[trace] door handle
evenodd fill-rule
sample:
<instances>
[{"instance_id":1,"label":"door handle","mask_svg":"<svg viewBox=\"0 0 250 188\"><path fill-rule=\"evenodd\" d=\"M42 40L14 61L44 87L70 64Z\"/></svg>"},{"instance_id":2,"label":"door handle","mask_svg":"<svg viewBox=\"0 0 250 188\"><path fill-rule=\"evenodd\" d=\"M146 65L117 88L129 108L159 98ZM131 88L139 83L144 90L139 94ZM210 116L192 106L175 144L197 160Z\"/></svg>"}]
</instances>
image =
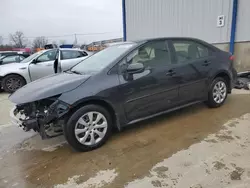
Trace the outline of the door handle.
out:
<instances>
[{"instance_id":1,"label":"door handle","mask_svg":"<svg viewBox=\"0 0 250 188\"><path fill-rule=\"evenodd\" d=\"M203 66L207 66L212 63L211 62L211 61L205 60L203 64Z\"/></svg>"},{"instance_id":2,"label":"door handle","mask_svg":"<svg viewBox=\"0 0 250 188\"><path fill-rule=\"evenodd\" d=\"M176 74L176 72L172 70L170 70L164 75L168 76L172 76Z\"/></svg>"},{"instance_id":3,"label":"door handle","mask_svg":"<svg viewBox=\"0 0 250 188\"><path fill-rule=\"evenodd\" d=\"M46 64L46 66L52 66L52 64Z\"/></svg>"}]
</instances>

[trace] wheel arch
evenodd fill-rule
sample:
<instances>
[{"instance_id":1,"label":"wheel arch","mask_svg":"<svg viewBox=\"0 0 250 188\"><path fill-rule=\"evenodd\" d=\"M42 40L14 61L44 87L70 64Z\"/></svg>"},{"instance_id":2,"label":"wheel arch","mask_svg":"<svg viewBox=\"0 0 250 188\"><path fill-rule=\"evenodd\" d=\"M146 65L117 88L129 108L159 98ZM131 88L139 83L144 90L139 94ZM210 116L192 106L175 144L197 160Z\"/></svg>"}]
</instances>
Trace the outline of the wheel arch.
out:
<instances>
[{"instance_id":1,"label":"wheel arch","mask_svg":"<svg viewBox=\"0 0 250 188\"><path fill-rule=\"evenodd\" d=\"M104 108L110 113L112 121L113 128L120 130L120 124L118 120L118 116L115 111L115 108L107 101L103 99L97 98L91 98L87 99L79 101L73 105L72 106L72 111L71 111L69 116L79 109L80 108L86 105L91 105L89 104L96 105L100 106Z\"/></svg>"},{"instance_id":2,"label":"wheel arch","mask_svg":"<svg viewBox=\"0 0 250 188\"><path fill-rule=\"evenodd\" d=\"M24 76L20 75L22 74L14 73L9 73L2 77L2 79L3 79L8 76L13 75L19 76L23 78L25 82L26 85L28 83Z\"/></svg>"},{"instance_id":3,"label":"wheel arch","mask_svg":"<svg viewBox=\"0 0 250 188\"><path fill-rule=\"evenodd\" d=\"M231 80L232 80L229 73L225 71L221 71L219 72L218 72L212 77L211 82L212 83L214 79L219 78L217 77L221 77L225 79L228 85L228 93L231 93L232 87L232 85Z\"/></svg>"}]
</instances>

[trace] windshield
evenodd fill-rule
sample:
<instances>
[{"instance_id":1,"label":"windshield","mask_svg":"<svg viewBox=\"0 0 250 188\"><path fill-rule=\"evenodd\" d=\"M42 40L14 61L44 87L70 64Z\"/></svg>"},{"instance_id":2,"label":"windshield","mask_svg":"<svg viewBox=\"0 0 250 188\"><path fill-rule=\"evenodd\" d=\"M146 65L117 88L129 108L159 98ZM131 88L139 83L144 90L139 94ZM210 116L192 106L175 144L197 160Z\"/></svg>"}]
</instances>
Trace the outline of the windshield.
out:
<instances>
[{"instance_id":1,"label":"windshield","mask_svg":"<svg viewBox=\"0 0 250 188\"><path fill-rule=\"evenodd\" d=\"M43 53L45 51L44 50L37 52L26 58L19 63L27 63L31 61L33 59L37 57Z\"/></svg>"},{"instance_id":2,"label":"windshield","mask_svg":"<svg viewBox=\"0 0 250 188\"><path fill-rule=\"evenodd\" d=\"M85 73L94 72L98 72L100 71L109 65L120 56L123 54L135 45L136 44L131 43L127 44L126 43L119 45L111 46L97 53L82 61L71 69L72 73L73 71L78 72L83 74Z\"/></svg>"}]
</instances>

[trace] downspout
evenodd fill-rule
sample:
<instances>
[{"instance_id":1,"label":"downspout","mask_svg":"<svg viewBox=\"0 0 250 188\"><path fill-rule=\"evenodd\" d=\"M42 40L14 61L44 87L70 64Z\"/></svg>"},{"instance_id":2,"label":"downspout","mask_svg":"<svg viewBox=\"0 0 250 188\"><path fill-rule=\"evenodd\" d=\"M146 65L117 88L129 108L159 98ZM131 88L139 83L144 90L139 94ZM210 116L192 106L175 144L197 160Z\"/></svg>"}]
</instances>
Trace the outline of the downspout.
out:
<instances>
[{"instance_id":1,"label":"downspout","mask_svg":"<svg viewBox=\"0 0 250 188\"><path fill-rule=\"evenodd\" d=\"M126 23L126 5L125 0L122 0L122 12L123 16L122 14L123 18L123 41L126 41L127 39Z\"/></svg>"},{"instance_id":2,"label":"downspout","mask_svg":"<svg viewBox=\"0 0 250 188\"><path fill-rule=\"evenodd\" d=\"M238 0L233 0L233 8L232 17L231 30L230 45L230 50L231 54L234 54L235 37L236 33L237 23L237 18L238 4Z\"/></svg>"}]
</instances>

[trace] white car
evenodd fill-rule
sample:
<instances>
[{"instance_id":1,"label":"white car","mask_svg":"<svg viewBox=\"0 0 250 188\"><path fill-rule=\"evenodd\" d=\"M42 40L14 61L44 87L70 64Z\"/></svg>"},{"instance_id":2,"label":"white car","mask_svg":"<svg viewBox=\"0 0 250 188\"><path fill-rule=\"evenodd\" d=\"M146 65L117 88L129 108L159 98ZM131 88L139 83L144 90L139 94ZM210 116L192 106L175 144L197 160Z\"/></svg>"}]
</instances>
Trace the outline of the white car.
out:
<instances>
[{"instance_id":1,"label":"white car","mask_svg":"<svg viewBox=\"0 0 250 188\"><path fill-rule=\"evenodd\" d=\"M43 50L36 53L30 56L19 63L14 63L0 66L0 81L2 89L7 92L11 93L15 91L23 86L28 83L38 79L55 73L55 62L58 66L57 67L58 72L65 71L69 69L81 61L85 59L89 56L87 52L81 50L73 49L68 49L55 49Z\"/></svg>"}]
</instances>

